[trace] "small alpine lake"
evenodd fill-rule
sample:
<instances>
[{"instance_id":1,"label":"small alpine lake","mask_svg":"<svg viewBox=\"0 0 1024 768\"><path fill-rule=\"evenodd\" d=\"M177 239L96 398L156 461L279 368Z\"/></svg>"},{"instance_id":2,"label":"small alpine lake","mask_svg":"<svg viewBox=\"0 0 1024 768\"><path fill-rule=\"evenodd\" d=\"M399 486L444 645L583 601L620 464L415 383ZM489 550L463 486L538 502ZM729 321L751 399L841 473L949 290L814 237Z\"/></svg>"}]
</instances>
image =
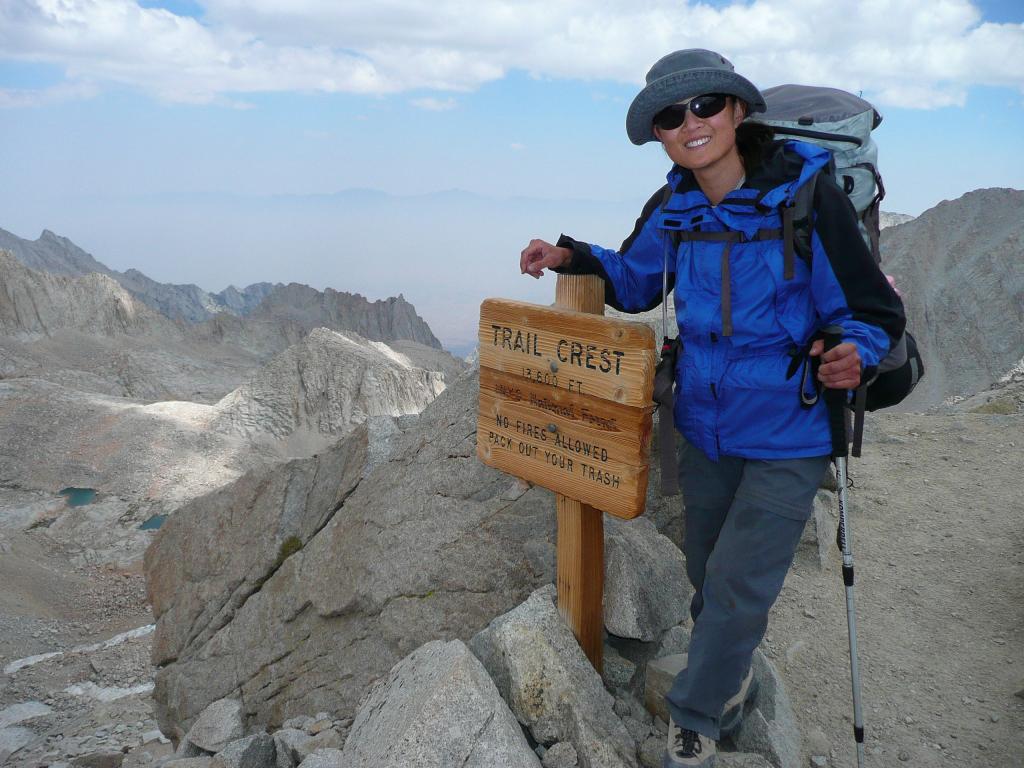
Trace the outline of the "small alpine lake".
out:
<instances>
[{"instance_id":1,"label":"small alpine lake","mask_svg":"<svg viewBox=\"0 0 1024 768\"><path fill-rule=\"evenodd\" d=\"M96 489L88 488L67 487L59 491L58 495L66 497L66 504L70 507L78 507L90 504L95 500L97 493Z\"/></svg>"},{"instance_id":2,"label":"small alpine lake","mask_svg":"<svg viewBox=\"0 0 1024 768\"><path fill-rule=\"evenodd\" d=\"M156 530L160 528L167 518L167 515L163 514L155 514L143 522L139 526L139 530Z\"/></svg>"}]
</instances>

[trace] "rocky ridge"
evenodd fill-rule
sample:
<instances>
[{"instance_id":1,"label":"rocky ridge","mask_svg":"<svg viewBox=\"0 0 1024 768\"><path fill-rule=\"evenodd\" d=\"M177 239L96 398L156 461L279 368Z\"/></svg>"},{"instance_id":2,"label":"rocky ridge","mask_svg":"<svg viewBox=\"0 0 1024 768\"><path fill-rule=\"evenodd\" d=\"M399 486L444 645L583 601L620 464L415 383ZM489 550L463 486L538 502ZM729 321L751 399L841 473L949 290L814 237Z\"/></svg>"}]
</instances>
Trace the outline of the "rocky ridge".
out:
<instances>
[{"instance_id":1,"label":"rocky ridge","mask_svg":"<svg viewBox=\"0 0 1024 768\"><path fill-rule=\"evenodd\" d=\"M79 277L69 277L30 269L21 264L9 251L0 250L0 272L4 277L0 294L0 335L21 337L29 339L40 336L50 336L63 330L108 337L121 334L141 334L147 332L172 336L180 335L177 326L137 301L114 280L100 273L89 273Z\"/></svg>"},{"instance_id":2,"label":"rocky ridge","mask_svg":"<svg viewBox=\"0 0 1024 768\"><path fill-rule=\"evenodd\" d=\"M227 313L245 316L279 285L265 282L253 284L241 289L231 286L218 293L210 293L193 284L175 284L161 283L150 278L137 269L130 269L123 272L111 271L113 277L136 298L167 317L189 323L203 322L221 313Z\"/></svg>"},{"instance_id":3,"label":"rocky ridge","mask_svg":"<svg viewBox=\"0 0 1024 768\"><path fill-rule=\"evenodd\" d=\"M254 527L296 538L292 545L259 561L243 550L223 550L215 537L193 536L194 525L227 525L232 491L184 506L158 535L146 558L154 613L166 618L154 641L154 658L161 667L157 683L165 727L171 732L192 720L211 701L241 690L251 714L267 724L328 705L352 713L368 683L426 640L474 632L552 577L552 522L541 502L545 494L525 489L475 460L475 418L465 399L475 399L474 379L441 396L399 440L392 458L375 468L338 506L326 503L309 489L307 480L287 493L302 505L289 513L270 505L271 518ZM235 607L236 588L216 594L194 592L187 584L206 590L198 576L178 575L180 568L205 567L213 549L251 569L257 590ZM357 431L333 448L305 462L311 466L302 477L323 477L324 484L339 473L319 472L315 467L337 460L338 451L352 451L351 441L367 441L366 433ZM251 649L240 665L211 664L210 650L224 644ZM194 617L189 604L224 613L216 623ZM247 482L258 488L272 479L276 470L269 468ZM322 527L304 522L307 518L320 519L329 518ZM316 535L287 533L297 526ZM234 566L221 565L218 570L229 574ZM310 575L330 571L328 578Z\"/></svg>"},{"instance_id":4,"label":"rocky ridge","mask_svg":"<svg viewBox=\"0 0 1024 768\"><path fill-rule=\"evenodd\" d=\"M110 269L69 240L47 230L35 241L24 240L0 228L0 248L8 251L30 270L76 277L99 273L110 277L138 301L167 318L189 324L199 324L221 316L244 317L251 315L281 325L284 341L275 351L294 343L314 328L321 327L353 331L366 338L377 341L409 340L440 349L441 344L412 306L401 295L372 303L360 295L327 289L322 292L301 284L256 283L240 290L232 285L218 293L210 293L192 284L183 285L159 283L135 268L122 272Z\"/></svg>"},{"instance_id":5,"label":"rocky ridge","mask_svg":"<svg viewBox=\"0 0 1024 768\"><path fill-rule=\"evenodd\" d=\"M908 314L908 326L921 346L927 375L903 408L914 409L936 405L953 396L964 396L985 390L1021 359L1024 348L1024 217L1024 191L1009 189L980 189L953 201L944 201L912 221L884 230L881 241L882 261L885 271L895 276Z\"/></svg>"},{"instance_id":6,"label":"rocky ridge","mask_svg":"<svg viewBox=\"0 0 1024 768\"><path fill-rule=\"evenodd\" d=\"M27 493L53 491L67 486L97 489L102 498L81 513L53 521L62 504L53 509L30 498L11 502L10 514L25 518L25 525L45 524L48 534L78 553L77 541L92 542L91 548L120 563L137 559L147 538L134 527L153 514L167 514L185 502L235 480L250 468L321 450L358 425L373 419L378 431L398 417L416 415L446 387L442 372L423 370L386 345L320 329L258 370L247 383L213 406L181 401L144 404L115 397L84 393L41 380L21 377L0 382L0 481Z\"/></svg>"},{"instance_id":7,"label":"rocky ridge","mask_svg":"<svg viewBox=\"0 0 1024 768\"><path fill-rule=\"evenodd\" d=\"M879 221L880 229L885 229L889 227L896 226L913 220L915 217L911 215L881 211L879 215Z\"/></svg>"},{"instance_id":8,"label":"rocky ridge","mask_svg":"<svg viewBox=\"0 0 1024 768\"><path fill-rule=\"evenodd\" d=\"M71 240L44 229L39 238L34 241L23 239L5 230L0 229L0 249L9 251L25 266L34 270L76 277L96 272L111 276L111 270L75 244Z\"/></svg>"},{"instance_id":9,"label":"rocky ridge","mask_svg":"<svg viewBox=\"0 0 1024 768\"><path fill-rule=\"evenodd\" d=\"M256 319L270 319L297 328L303 335L316 327L327 327L339 330L350 330L372 341L411 340L440 350L441 344L424 321L417 315L413 306L400 295L371 303L360 295L337 291L327 288L322 292L302 284L291 283L276 288L252 311L251 316Z\"/></svg>"},{"instance_id":10,"label":"rocky ridge","mask_svg":"<svg viewBox=\"0 0 1024 768\"><path fill-rule=\"evenodd\" d=\"M105 274L150 308L172 319L193 323L208 319L217 313L227 311L244 315L263 299L275 286L269 283L257 283L240 290L232 286L219 293L211 294L192 284L183 285L159 283L135 269L120 272L107 267L67 238L45 229L36 241L23 239L0 228L0 248L12 252L17 259L30 269L64 275L78 277L93 273Z\"/></svg>"},{"instance_id":11,"label":"rocky ridge","mask_svg":"<svg viewBox=\"0 0 1024 768\"><path fill-rule=\"evenodd\" d=\"M397 416L417 414L445 389L445 377L442 372L425 370L414 365L409 358L381 342L368 341L353 333L345 333L319 328L260 368L245 384L228 395L215 406L217 414L210 424L215 430L248 436L268 435L279 440L287 438L289 445L311 441L323 448L352 426L375 416ZM304 449L292 455L305 455L314 451L308 444Z\"/></svg>"}]
</instances>

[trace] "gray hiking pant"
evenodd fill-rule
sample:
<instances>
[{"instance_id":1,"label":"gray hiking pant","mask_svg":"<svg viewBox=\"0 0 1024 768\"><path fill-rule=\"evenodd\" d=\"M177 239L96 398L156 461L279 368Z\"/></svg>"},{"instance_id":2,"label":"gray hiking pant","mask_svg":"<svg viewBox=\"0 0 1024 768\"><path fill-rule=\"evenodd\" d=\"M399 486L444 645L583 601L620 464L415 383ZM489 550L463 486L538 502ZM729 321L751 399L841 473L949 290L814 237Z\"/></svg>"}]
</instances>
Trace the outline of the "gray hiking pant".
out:
<instances>
[{"instance_id":1,"label":"gray hiking pant","mask_svg":"<svg viewBox=\"0 0 1024 768\"><path fill-rule=\"evenodd\" d=\"M765 634L769 610L779 595L829 459L825 456L798 459L756 460L722 456L717 464L684 440L680 465L681 486L685 507L684 551L688 576L695 590L691 606L693 623L687 668L680 672L666 698L676 725L719 740L719 720L725 702L739 691L754 651Z\"/></svg>"}]
</instances>

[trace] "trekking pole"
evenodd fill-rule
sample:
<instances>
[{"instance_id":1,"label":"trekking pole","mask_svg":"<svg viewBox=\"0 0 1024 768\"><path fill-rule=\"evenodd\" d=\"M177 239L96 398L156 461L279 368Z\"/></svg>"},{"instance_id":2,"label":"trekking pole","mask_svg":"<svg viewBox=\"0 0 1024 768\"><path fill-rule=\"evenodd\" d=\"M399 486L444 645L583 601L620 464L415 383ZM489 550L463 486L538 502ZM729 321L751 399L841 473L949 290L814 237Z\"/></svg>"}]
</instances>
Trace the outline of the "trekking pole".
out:
<instances>
[{"instance_id":1,"label":"trekking pole","mask_svg":"<svg viewBox=\"0 0 1024 768\"><path fill-rule=\"evenodd\" d=\"M836 468L839 521L837 536L837 545L842 553L842 571L845 588L848 626L851 678L854 712L854 733L856 744L858 768L864 768L865 752L860 677L857 649L855 600L854 595L854 564L847 511L847 459L848 453L846 403L847 391L835 389L826 389L825 396L829 417L832 446L832 457ZM825 353L841 342L842 330L839 326L831 325L822 330Z\"/></svg>"}]
</instances>

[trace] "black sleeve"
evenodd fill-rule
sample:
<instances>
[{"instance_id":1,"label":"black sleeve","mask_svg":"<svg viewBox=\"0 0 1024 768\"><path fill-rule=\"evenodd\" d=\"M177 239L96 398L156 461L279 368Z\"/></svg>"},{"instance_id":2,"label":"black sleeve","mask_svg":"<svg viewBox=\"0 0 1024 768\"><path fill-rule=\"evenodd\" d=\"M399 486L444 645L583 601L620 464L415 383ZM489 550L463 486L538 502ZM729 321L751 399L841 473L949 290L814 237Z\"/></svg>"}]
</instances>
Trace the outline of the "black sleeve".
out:
<instances>
[{"instance_id":1,"label":"black sleeve","mask_svg":"<svg viewBox=\"0 0 1024 768\"><path fill-rule=\"evenodd\" d=\"M861 234L856 213L851 201L831 176L821 174L817 180L814 197L814 234L818 237L852 314L852 319L881 328L890 339L890 350L904 333L906 320L903 304L874 259Z\"/></svg>"}]
</instances>

